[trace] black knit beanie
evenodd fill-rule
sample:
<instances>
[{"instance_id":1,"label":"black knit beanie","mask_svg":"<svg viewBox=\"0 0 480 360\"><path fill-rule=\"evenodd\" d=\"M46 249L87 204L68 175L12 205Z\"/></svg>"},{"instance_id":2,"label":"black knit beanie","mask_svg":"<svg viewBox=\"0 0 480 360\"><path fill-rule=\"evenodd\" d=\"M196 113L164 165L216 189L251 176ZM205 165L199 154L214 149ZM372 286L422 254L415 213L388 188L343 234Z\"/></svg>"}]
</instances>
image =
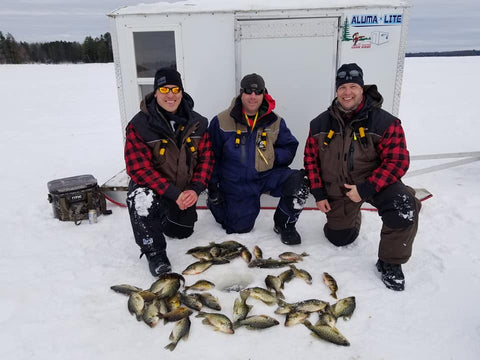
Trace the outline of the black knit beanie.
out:
<instances>
[{"instance_id":1,"label":"black knit beanie","mask_svg":"<svg viewBox=\"0 0 480 360\"><path fill-rule=\"evenodd\" d=\"M348 83L355 83L363 87L364 83L363 78L363 72L361 68L355 63L351 63L347 64L343 64L337 71L336 78L336 89L342 85Z\"/></svg>"},{"instance_id":2,"label":"black knit beanie","mask_svg":"<svg viewBox=\"0 0 480 360\"><path fill-rule=\"evenodd\" d=\"M154 86L154 92L159 88L168 85L175 85L183 89L183 87L180 73L172 68L162 68L157 71L155 75Z\"/></svg>"}]
</instances>

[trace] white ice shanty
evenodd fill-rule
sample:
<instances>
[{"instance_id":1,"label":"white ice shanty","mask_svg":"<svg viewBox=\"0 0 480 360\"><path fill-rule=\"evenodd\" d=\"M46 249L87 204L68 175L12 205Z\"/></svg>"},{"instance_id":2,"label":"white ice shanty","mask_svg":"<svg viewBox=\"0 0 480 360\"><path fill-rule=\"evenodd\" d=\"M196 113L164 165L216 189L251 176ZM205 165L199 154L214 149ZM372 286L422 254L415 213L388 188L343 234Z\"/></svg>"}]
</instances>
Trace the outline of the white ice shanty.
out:
<instances>
[{"instance_id":1,"label":"white ice shanty","mask_svg":"<svg viewBox=\"0 0 480 360\"><path fill-rule=\"evenodd\" d=\"M310 120L328 107L335 95L335 71L343 63L356 62L363 68L365 83L376 83L384 99L383 109L398 114L410 7L409 1L391 0L261 0L191 0L170 3L164 2L124 7L110 13L114 54L122 127L138 112L140 102L144 95L151 91L155 72L159 67L174 66L182 75L185 89L195 100L195 109L209 119L227 107L238 93L240 80L245 74L256 72L264 77L268 91L276 101L276 112L283 116L300 143L293 167L303 167L303 150Z\"/></svg>"}]
</instances>

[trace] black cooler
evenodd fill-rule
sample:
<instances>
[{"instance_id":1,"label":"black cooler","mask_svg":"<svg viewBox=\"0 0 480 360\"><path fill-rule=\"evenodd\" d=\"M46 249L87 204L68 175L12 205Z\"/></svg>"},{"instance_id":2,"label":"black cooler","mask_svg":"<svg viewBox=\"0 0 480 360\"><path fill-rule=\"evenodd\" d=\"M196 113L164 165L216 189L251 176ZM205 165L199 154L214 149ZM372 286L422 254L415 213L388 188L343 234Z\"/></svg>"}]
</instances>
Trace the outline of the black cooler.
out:
<instances>
[{"instance_id":1,"label":"black cooler","mask_svg":"<svg viewBox=\"0 0 480 360\"><path fill-rule=\"evenodd\" d=\"M49 193L47 197L53 208L54 217L62 221L74 221L77 225L83 220L88 218L88 214L89 210L96 210L97 215L112 213L106 210L106 204L105 197L99 188L96 178L91 175L87 174L49 181L47 185Z\"/></svg>"}]
</instances>

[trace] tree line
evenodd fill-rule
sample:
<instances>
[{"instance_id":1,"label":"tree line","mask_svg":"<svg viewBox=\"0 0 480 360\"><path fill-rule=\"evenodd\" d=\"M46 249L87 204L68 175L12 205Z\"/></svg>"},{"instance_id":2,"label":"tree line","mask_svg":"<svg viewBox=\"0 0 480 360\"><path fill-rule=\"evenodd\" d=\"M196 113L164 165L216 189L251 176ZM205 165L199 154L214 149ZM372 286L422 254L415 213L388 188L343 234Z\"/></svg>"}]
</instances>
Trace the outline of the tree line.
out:
<instances>
[{"instance_id":1,"label":"tree line","mask_svg":"<svg viewBox=\"0 0 480 360\"><path fill-rule=\"evenodd\" d=\"M406 53L405 57L439 57L460 56L480 56L480 50L476 50L475 49L471 50L466 50L446 51L424 52L410 53Z\"/></svg>"},{"instance_id":2,"label":"tree line","mask_svg":"<svg viewBox=\"0 0 480 360\"><path fill-rule=\"evenodd\" d=\"M107 32L99 37L92 38L91 36L87 36L82 43L65 41L57 41L38 43L17 42L12 34L8 33L4 34L0 30L0 64L46 63L47 64L70 63L100 63L113 62L113 54L110 33Z\"/></svg>"}]
</instances>

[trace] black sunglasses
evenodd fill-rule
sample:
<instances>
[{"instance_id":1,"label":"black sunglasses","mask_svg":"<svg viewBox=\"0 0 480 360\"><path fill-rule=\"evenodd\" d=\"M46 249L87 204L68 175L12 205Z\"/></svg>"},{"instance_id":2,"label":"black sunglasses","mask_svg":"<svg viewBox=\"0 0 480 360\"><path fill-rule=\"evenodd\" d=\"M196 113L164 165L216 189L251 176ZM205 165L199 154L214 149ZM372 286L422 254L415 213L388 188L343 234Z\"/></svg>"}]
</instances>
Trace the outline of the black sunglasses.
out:
<instances>
[{"instance_id":1,"label":"black sunglasses","mask_svg":"<svg viewBox=\"0 0 480 360\"><path fill-rule=\"evenodd\" d=\"M264 93L264 90L248 88L244 88L243 91L245 93L249 95L253 93L253 91L256 95L260 95Z\"/></svg>"},{"instance_id":2,"label":"black sunglasses","mask_svg":"<svg viewBox=\"0 0 480 360\"><path fill-rule=\"evenodd\" d=\"M342 79L347 79L347 80L351 79L355 77L361 77L362 75L362 73L360 71L356 70L352 70L348 71L342 71L337 73L337 78Z\"/></svg>"}]
</instances>

